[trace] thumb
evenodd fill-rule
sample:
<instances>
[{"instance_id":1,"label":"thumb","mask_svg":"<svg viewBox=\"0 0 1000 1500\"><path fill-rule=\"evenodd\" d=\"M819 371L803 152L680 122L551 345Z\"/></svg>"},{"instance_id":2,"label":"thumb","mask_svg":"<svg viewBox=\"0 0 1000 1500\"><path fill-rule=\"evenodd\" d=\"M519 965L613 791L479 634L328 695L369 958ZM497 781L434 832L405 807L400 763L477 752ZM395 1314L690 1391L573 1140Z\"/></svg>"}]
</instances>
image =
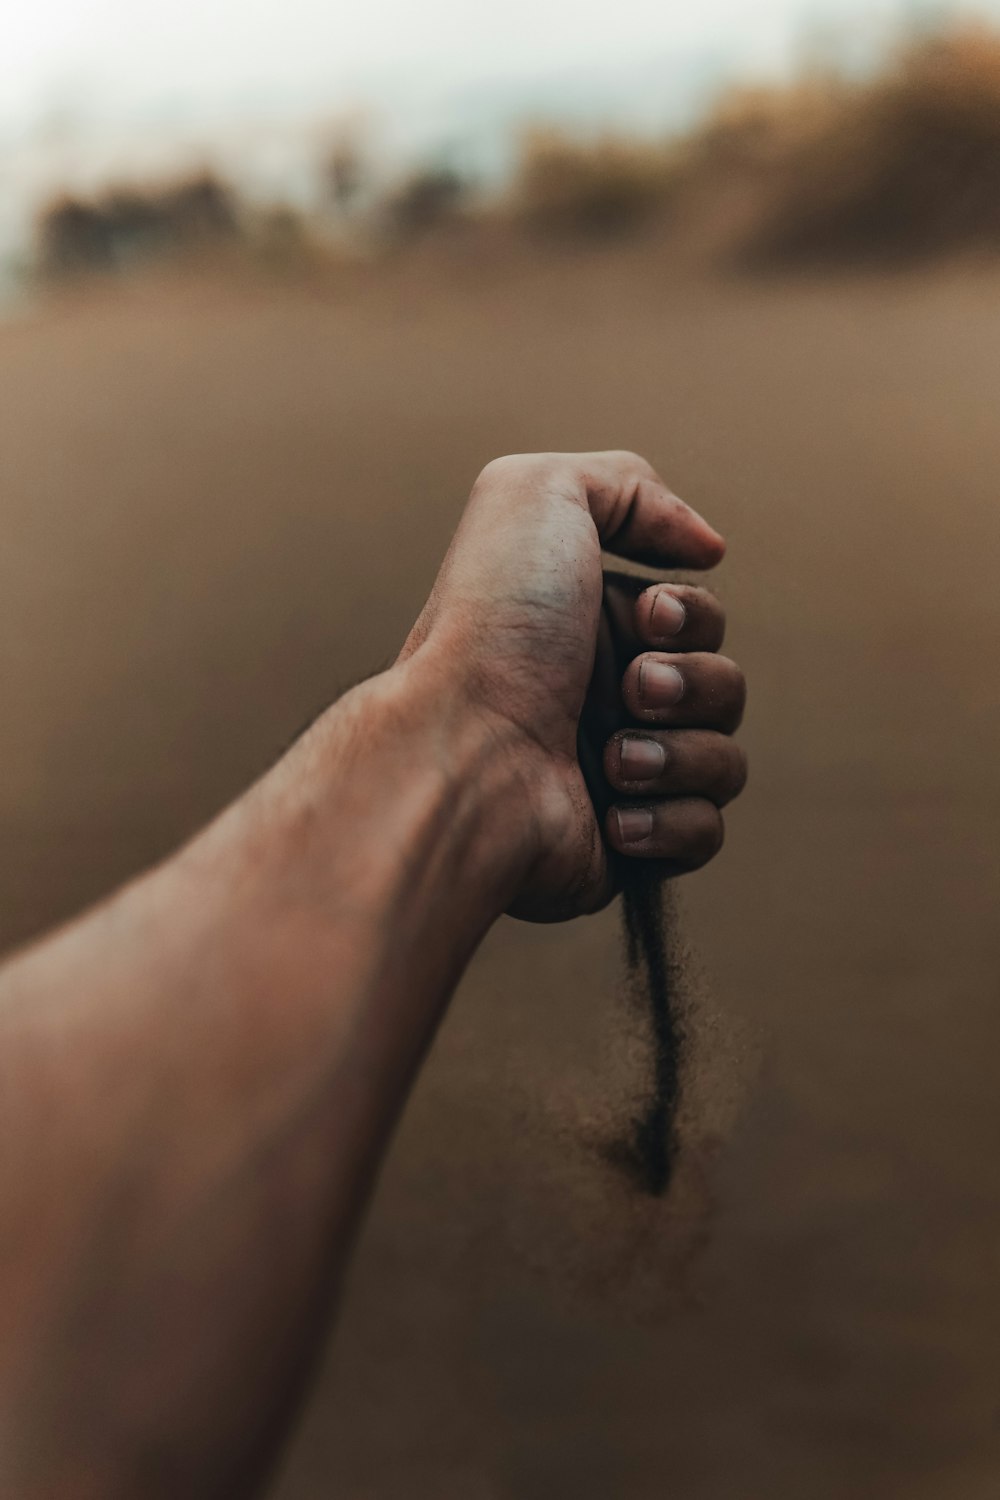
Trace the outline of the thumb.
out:
<instances>
[{"instance_id":1,"label":"thumb","mask_svg":"<svg viewBox=\"0 0 1000 1500\"><path fill-rule=\"evenodd\" d=\"M634 453L613 451L576 456L581 488L605 550L641 563L659 567L712 568L725 554L725 540L703 517L672 493L647 462Z\"/></svg>"}]
</instances>

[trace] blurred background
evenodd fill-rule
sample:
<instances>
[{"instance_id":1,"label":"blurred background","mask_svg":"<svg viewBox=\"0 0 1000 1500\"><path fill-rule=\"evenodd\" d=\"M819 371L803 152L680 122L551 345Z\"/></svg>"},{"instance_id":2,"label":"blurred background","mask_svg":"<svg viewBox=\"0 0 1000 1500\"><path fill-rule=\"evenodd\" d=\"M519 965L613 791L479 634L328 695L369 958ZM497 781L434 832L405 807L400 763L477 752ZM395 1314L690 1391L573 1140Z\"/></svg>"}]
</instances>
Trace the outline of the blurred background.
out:
<instances>
[{"instance_id":1,"label":"blurred background","mask_svg":"<svg viewBox=\"0 0 1000 1500\"><path fill-rule=\"evenodd\" d=\"M683 883L678 918L690 1039L682 1166L666 1203L639 1199L601 1150L643 1086L641 1034L625 993L617 913L553 931L501 923L468 974L400 1130L351 1277L338 1337L274 1493L276 1500L592 1500L801 1500L995 1500L1000 1482L1000 923L1000 590L1000 5L708 0L699 5L387 0L364 8L308 0L40 1L5 13L0 100L0 943L13 948L171 849L238 791L345 685L390 660L421 603L478 468L505 450L637 448L731 540L715 584L731 614L729 649L749 673L751 780L719 862Z\"/></svg>"}]
</instances>

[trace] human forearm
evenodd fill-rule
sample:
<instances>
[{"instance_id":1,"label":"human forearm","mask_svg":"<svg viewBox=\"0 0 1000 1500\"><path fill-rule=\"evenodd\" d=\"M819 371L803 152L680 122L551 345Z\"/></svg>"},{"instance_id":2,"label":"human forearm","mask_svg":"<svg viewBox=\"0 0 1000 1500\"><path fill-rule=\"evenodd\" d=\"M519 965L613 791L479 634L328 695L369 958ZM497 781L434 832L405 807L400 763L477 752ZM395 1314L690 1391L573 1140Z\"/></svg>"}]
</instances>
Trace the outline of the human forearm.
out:
<instances>
[{"instance_id":1,"label":"human forearm","mask_svg":"<svg viewBox=\"0 0 1000 1500\"><path fill-rule=\"evenodd\" d=\"M502 729L484 717L451 710L445 680L423 657L355 691L319 722L270 775L173 861L5 971L0 1019L3 1065L3 1281L2 1404L18 1437L18 1494L158 1494L156 1473L144 1467L155 1453L165 1493L216 1494L255 1469L279 1432L284 1410L315 1346L375 1158L452 986L479 938L510 898L531 852L531 830L516 817ZM65 1450L55 1471L52 1432L63 1435ZM32 1433L49 1449L40 1468Z\"/></svg>"},{"instance_id":2,"label":"human forearm","mask_svg":"<svg viewBox=\"0 0 1000 1500\"><path fill-rule=\"evenodd\" d=\"M502 909L539 921L597 911L616 894L624 859L659 860L662 874L698 868L722 843L721 807L743 785L743 758L730 738L743 710L743 681L735 664L718 655L725 620L715 599L690 585L642 584L603 571L602 547L647 564L709 568L722 557L723 540L632 453L507 457L482 471L433 591L396 668L349 694L245 797L178 856L112 901L0 971L0 1492L28 1500L236 1497L253 1492L273 1455L320 1337L366 1190L407 1086L465 961ZM599 813L590 792L603 773Z\"/></svg>"}]
</instances>

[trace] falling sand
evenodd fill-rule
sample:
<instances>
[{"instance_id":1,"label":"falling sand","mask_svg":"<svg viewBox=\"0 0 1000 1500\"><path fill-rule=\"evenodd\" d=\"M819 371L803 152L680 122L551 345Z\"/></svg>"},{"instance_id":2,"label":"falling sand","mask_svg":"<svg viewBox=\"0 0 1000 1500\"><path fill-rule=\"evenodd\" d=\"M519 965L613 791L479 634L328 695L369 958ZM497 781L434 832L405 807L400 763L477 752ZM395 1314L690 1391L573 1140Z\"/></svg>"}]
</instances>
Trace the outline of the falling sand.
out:
<instances>
[{"instance_id":1,"label":"falling sand","mask_svg":"<svg viewBox=\"0 0 1000 1500\"><path fill-rule=\"evenodd\" d=\"M678 977L672 951L672 911L661 879L651 869L639 868L630 872L622 903L630 991L643 1001L648 1029L647 1093L636 1115L631 1139L624 1143L621 1155L646 1193L662 1197L670 1187L678 1147L677 1118L683 1060L684 1032L677 1005Z\"/></svg>"}]
</instances>

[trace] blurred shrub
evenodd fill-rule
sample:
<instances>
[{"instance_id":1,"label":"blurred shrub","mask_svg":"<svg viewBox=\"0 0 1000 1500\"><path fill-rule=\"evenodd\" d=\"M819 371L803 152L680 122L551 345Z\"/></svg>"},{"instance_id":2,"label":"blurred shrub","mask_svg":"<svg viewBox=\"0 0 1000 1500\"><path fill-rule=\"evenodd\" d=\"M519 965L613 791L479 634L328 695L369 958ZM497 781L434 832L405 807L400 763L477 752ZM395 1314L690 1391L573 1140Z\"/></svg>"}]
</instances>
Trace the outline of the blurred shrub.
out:
<instances>
[{"instance_id":1,"label":"blurred shrub","mask_svg":"<svg viewBox=\"0 0 1000 1500\"><path fill-rule=\"evenodd\" d=\"M909 49L889 72L871 84L844 92L837 107L815 127L774 153L772 193L747 251L753 260L899 260L964 248L1000 247L1000 38L978 29L928 41Z\"/></svg>"},{"instance_id":2,"label":"blurred shrub","mask_svg":"<svg viewBox=\"0 0 1000 1500\"><path fill-rule=\"evenodd\" d=\"M695 245L757 266L800 262L897 261L967 248L1000 248L1000 36L982 27L958 29L910 44L872 81L851 84L827 75L805 78L785 87L734 90L722 100L705 123L670 147L611 138L587 145L550 131L526 137L514 186L514 204L521 217L538 229L580 237L631 231L646 220L665 217Z\"/></svg>"},{"instance_id":3,"label":"blurred shrub","mask_svg":"<svg viewBox=\"0 0 1000 1500\"><path fill-rule=\"evenodd\" d=\"M447 166L431 166L417 171L388 194L384 206L383 219L390 233L394 238L407 239L434 228L453 223L460 219L467 203L469 184L457 171Z\"/></svg>"},{"instance_id":4,"label":"blurred shrub","mask_svg":"<svg viewBox=\"0 0 1000 1500\"><path fill-rule=\"evenodd\" d=\"M63 273L94 269L106 269L115 262L105 215L97 207L69 196L62 196L52 202L39 215L37 230L39 264L44 272Z\"/></svg>"},{"instance_id":5,"label":"blurred shrub","mask_svg":"<svg viewBox=\"0 0 1000 1500\"><path fill-rule=\"evenodd\" d=\"M785 165L792 155L804 149L834 127L845 104L846 89L834 80L803 81L787 87L734 88L725 94L703 124L690 137L684 154L687 175L704 173L716 169L768 174Z\"/></svg>"},{"instance_id":6,"label":"blurred shrub","mask_svg":"<svg viewBox=\"0 0 1000 1500\"><path fill-rule=\"evenodd\" d=\"M52 274L121 268L141 259L234 239L240 229L234 194L212 174L204 173L180 182L153 188L117 187L91 202L68 196L56 200L41 212L37 228L38 256L41 271Z\"/></svg>"},{"instance_id":7,"label":"blurred shrub","mask_svg":"<svg viewBox=\"0 0 1000 1500\"><path fill-rule=\"evenodd\" d=\"M515 214L536 231L565 235L602 236L629 231L667 207L676 180L671 155L664 147L609 136L593 143L579 142L557 131L533 131L523 138L511 201Z\"/></svg>"},{"instance_id":8,"label":"blurred shrub","mask_svg":"<svg viewBox=\"0 0 1000 1500\"><path fill-rule=\"evenodd\" d=\"M537 233L566 241L593 240L669 223L677 244L701 259L719 256L762 267L828 262L896 261L966 248L1000 248L1000 37L983 29L964 29L913 44L874 79L861 84L814 76L785 87L733 90L703 124L679 141L652 143L610 136L585 142L554 130L535 130L524 137L502 213ZM118 188L91 200L65 197L49 205L38 221L38 263L45 272L120 268L145 259L230 241L246 249L261 262L283 269L414 240L435 229L468 222L476 205L467 179L450 165L427 164L393 188L381 186L353 131L343 131L318 166L322 210L313 220L293 209L251 210L221 179L206 173L167 186ZM496 214L482 224L482 232L503 239Z\"/></svg>"}]
</instances>

